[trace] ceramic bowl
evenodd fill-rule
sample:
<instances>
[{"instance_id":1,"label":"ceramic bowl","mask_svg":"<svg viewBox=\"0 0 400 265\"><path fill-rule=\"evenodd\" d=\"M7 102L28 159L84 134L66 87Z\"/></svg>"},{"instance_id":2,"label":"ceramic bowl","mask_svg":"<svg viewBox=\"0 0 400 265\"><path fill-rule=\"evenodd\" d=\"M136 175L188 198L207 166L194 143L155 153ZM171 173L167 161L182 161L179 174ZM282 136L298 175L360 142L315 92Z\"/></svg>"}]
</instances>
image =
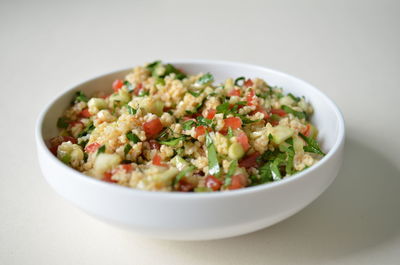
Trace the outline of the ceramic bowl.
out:
<instances>
[{"instance_id":1,"label":"ceramic bowl","mask_svg":"<svg viewBox=\"0 0 400 265\"><path fill-rule=\"evenodd\" d=\"M46 145L47 140L57 135L56 120L69 105L75 91L81 90L90 96L94 91L105 90L109 91L112 83L115 79L124 77L131 69L126 69L104 74L69 88L49 103L38 119L36 129L36 139L39 162L44 176L57 193L86 212L102 220L151 237L176 240L204 240L231 237L255 231L272 225L298 212L318 197L332 182L338 173L342 162L345 129L342 115L335 103L313 86L293 76L263 67L240 63L203 60L171 61L178 68L190 74L211 72L218 82L230 77L245 76L249 78L264 78L270 85L283 87L285 92L291 92L297 95L304 95L314 108L312 121L319 130L319 140L326 155L315 165L299 173L275 182L233 191L209 193L151 192L138 190L104 182L87 176L63 164L51 153Z\"/></svg>"}]
</instances>

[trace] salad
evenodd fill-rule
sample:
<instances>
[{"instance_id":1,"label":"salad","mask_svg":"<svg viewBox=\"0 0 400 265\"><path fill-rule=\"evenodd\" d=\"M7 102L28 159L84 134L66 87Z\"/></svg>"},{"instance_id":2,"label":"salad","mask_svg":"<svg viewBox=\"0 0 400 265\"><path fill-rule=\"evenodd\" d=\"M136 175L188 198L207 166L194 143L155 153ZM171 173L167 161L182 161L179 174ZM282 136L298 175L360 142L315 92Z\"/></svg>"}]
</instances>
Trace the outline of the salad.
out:
<instances>
[{"instance_id":1,"label":"salad","mask_svg":"<svg viewBox=\"0 0 400 265\"><path fill-rule=\"evenodd\" d=\"M267 82L258 78L250 79L245 77L229 78L219 84L215 83L213 73L202 73L190 75L172 65L157 61L143 66L136 67L123 79L118 79L113 82L108 93L102 92L89 96L78 90L72 100L70 106L57 121L59 135L49 140L49 148L63 163L93 178L137 189L153 191L208 192L233 190L280 180L295 174L315 164L324 154L317 141L318 131L309 119L313 112L312 106L302 97L284 92L282 88L270 86Z\"/></svg>"}]
</instances>

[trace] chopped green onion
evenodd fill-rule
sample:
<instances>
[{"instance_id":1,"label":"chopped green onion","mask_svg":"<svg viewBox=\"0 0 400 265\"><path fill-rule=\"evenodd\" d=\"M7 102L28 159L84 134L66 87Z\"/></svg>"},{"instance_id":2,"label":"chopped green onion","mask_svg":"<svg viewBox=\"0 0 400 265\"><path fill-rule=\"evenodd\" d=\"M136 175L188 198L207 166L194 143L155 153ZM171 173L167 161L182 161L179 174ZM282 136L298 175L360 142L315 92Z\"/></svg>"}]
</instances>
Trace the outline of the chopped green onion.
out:
<instances>
[{"instance_id":1,"label":"chopped green onion","mask_svg":"<svg viewBox=\"0 0 400 265\"><path fill-rule=\"evenodd\" d=\"M194 124L195 126L195 121L191 120L187 120L189 121L185 121L182 126L183 129L186 130L190 130L193 126Z\"/></svg>"},{"instance_id":2,"label":"chopped green onion","mask_svg":"<svg viewBox=\"0 0 400 265\"><path fill-rule=\"evenodd\" d=\"M242 76L237 78L236 78L234 82L234 85L239 86L243 86L245 79L246 78ZM239 82L241 81L242 81L240 85Z\"/></svg>"},{"instance_id":3,"label":"chopped green onion","mask_svg":"<svg viewBox=\"0 0 400 265\"><path fill-rule=\"evenodd\" d=\"M288 93L287 96L288 96L294 100L295 102L299 102L300 100L300 98L295 96L291 93Z\"/></svg>"},{"instance_id":4,"label":"chopped green onion","mask_svg":"<svg viewBox=\"0 0 400 265\"><path fill-rule=\"evenodd\" d=\"M237 160L233 160L230 165L228 169L228 170L225 180L225 186L229 186L231 184L232 178L231 178L234 174L235 173L238 166L238 162Z\"/></svg>"},{"instance_id":5,"label":"chopped green onion","mask_svg":"<svg viewBox=\"0 0 400 265\"><path fill-rule=\"evenodd\" d=\"M87 102L89 101L86 95L81 91L77 91L75 94L75 98L73 102Z\"/></svg>"},{"instance_id":6,"label":"chopped green onion","mask_svg":"<svg viewBox=\"0 0 400 265\"><path fill-rule=\"evenodd\" d=\"M181 171L178 174L175 178L172 184L172 186L176 186L174 185L179 182L183 177L190 173L195 169L196 169L196 167L192 165L190 166L189 166L185 168Z\"/></svg>"},{"instance_id":7,"label":"chopped green onion","mask_svg":"<svg viewBox=\"0 0 400 265\"><path fill-rule=\"evenodd\" d=\"M201 95L203 91L199 91L197 92L192 90L188 90L188 94L189 93L195 97L199 97Z\"/></svg>"},{"instance_id":8,"label":"chopped green onion","mask_svg":"<svg viewBox=\"0 0 400 265\"><path fill-rule=\"evenodd\" d=\"M123 83L127 88L128 92L132 92L133 91L133 87L131 83L129 81L125 80Z\"/></svg>"}]
</instances>

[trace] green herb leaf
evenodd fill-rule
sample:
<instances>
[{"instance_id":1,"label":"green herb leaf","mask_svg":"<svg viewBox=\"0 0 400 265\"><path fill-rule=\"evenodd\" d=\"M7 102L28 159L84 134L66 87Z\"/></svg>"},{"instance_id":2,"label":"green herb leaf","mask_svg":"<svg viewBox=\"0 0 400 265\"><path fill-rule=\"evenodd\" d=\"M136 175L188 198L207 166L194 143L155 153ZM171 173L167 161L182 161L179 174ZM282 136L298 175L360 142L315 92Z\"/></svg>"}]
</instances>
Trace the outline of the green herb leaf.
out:
<instances>
[{"instance_id":1,"label":"green herb leaf","mask_svg":"<svg viewBox=\"0 0 400 265\"><path fill-rule=\"evenodd\" d=\"M127 133L126 134L127 139L131 141L136 144L137 143L141 140L140 139L136 134L132 133L132 131L130 131Z\"/></svg>"},{"instance_id":2,"label":"green herb leaf","mask_svg":"<svg viewBox=\"0 0 400 265\"><path fill-rule=\"evenodd\" d=\"M75 103L80 102L88 102L88 99L85 94L81 91L77 91L75 94L75 98L74 101Z\"/></svg>"},{"instance_id":3,"label":"green herb leaf","mask_svg":"<svg viewBox=\"0 0 400 265\"><path fill-rule=\"evenodd\" d=\"M125 145L124 150L124 154L127 155L132 148L132 147L129 143Z\"/></svg>"},{"instance_id":4,"label":"green herb leaf","mask_svg":"<svg viewBox=\"0 0 400 265\"><path fill-rule=\"evenodd\" d=\"M296 111L293 109L285 105L282 105L281 107L286 113L290 113L299 118L300 119L304 119L306 118L306 114L303 112Z\"/></svg>"},{"instance_id":5,"label":"green herb leaf","mask_svg":"<svg viewBox=\"0 0 400 265\"><path fill-rule=\"evenodd\" d=\"M90 122L90 124L89 122L83 131L79 133L78 138L81 137L86 136L86 135L91 133L95 128L95 125L94 127L93 122Z\"/></svg>"},{"instance_id":6,"label":"green herb leaf","mask_svg":"<svg viewBox=\"0 0 400 265\"><path fill-rule=\"evenodd\" d=\"M64 129L68 127L69 125L69 119L65 117L60 117L57 121L57 126L58 128L62 128Z\"/></svg>"},{"instance_id":7,"label":"green herb leaf","mask_svg":"<svg viewBox=\"0 0 400 265\"><path fill-rule=\"evenodd\" d=\"M225 180L225 186L229 186L231 184L232 178L231 178L235 173L238 166L238 162L237 160L233 160L230 165L228 169L228 170Z\"/></svg>"},{"instance_id":8,"label":"green herb leaf","mask_svg":"<svg viewBox=\"0 0 400 265\"><path fill-rule=\"evenodd\" d=\"M207 73L202 76L195 82L195 86L203 86L211 84L214 80L214 78L212 74L208 73Z\"/></svg>"},{"instance_id":9,"label":"green herb leaf","mask_svg":"<svg viewBox=\"0 0 400 265\"><path fill-rule=\"evenodd\" d=\"M294 100L294 101L299 102L300 100L300 98L295 96L291 93L288 93L287 96L288 96Z\"/></svg>"},{"instance_id":10,"label":"green herb leaf","mask_svg":"<svg viewBox=\"0 0 400 265\"><path fill-rule=\"evenodd\" d=\"M134 88L133 87L131 83L129 81L125 80L123 83L126 87L128 91L128 92L132 92Z\"/></svg>"},{"instance_id":11,"label":"green herb leaf","mask_svg":"<svg viewBox=\"0 0 400 265\"><path fill-rule=\"evenodd\" d=\"M185 167L182 171L181 170L175 178L172 184L172 186L175 186L182 178L186 176L190 173L195 169L196 169L196 167L192 165L187 167Z\"/></svg>"},{"instance_id":12,"label":"green herb leaf","mask_svg":"<svg viewBox=\"0 0 400 265\"><path fill-rule=\"evenodd\" d=\"M218 176L220 172L220 168L218 160L217 152L212 139L208 133L206 135L206 143L208 156L208 160L209 174L211 175Z\"/></svg>"},{"instance_id":13,"label":"green herb leaf","mask_svg":"<svg viewBox=\"0 0 400 265\"><path fill-rule=\"evenodd\" d=\"M228 131L227 134L229 138L230 138L234 136L233 131L231 127L228 127Z\"/></svg>"},{"instance_id":14,"label":"green herb leaf","mask_svg":"<svg viewBox=\"0 0 400 265\"><path fill-rule=\"evenodd\" d=\"M198 125L209 126L211 125L212 121L213 120L205 118L202 116L198 116L197 119Z\"/></svg>"},{"instance_id":15,"label":"green herb leaf","mask_svg":"<svg viewBox=\"0 0 400 265\"><path fill-rule=\"evenodd\" d=\"M144 89L141 89L138 95L140 97L144 97L149 95L149 91L145 91Z\"/></svg>"},{"instance_id":16,"label":"green herb leaf","mask_svg":"<svg viewBox=\"0 0 400 265\"><path fill-rule=\"evenodd\" d=\"M245 77L241 76L241 77L236 78L234 82L234 85L239 86L243 86L243 85L245 81ZM240 84L238 83L241 82Z\"/></svg>"},{"instance_id":17,"label":"green herb leaf","mask_svg":"<svg viewBox=\"0 0 400 265\"><path fill-rule=\"evenodd\" d=\"M200 90L202 91L198 91L188 90L188 94L189 93L195 97L199 97L202 93L204 91Z\"/></svg>"},{"instance_id":18,"label":"green herb leaf","mask_svg":"<svg viewBox=\"0 0 400 265\"><path fill-rule=\"evenodd\" d=\"M128 113L132 115L135 115L137 112L138 111L129 105L125 105L128 110Z\"/></svg>"},{"instance_id":19,"label":"green herb leaf","mask_svg":"<svg viewBox=\"0 0 400 265\"><path fill-rule=\"evenodd\" d=\"M103 144L102 146L98 148L97 152L97 156L98 155L105 152L106 148L105 144L104 146Z\"/></svg>"},{"instance_id":20,"label":"green herb leaf","mask_svg":"<svg viewBox=\"0 0 400 265\"><path fill-rule=\"evenodd\" d=\"M162 144L170 146L176 146L180 141L185 139L186 137L184 136L180 136L182 137L173 138L163 141L159 141L160 144Z\"/></svg>"},{"instance_id":21,"label":"green herb leaf","mask_svg":"<svg viewBox=\"0 0 400 265\"><path fill-rule=\"evenodd\" d=\"M216 107L217 113L221 113L226 114L229 112L229 108L230 106L229 102L224 102L226 103L221 104Z\"/></svg>"},{"instance_id":22,"label":"green herb leaf","mask_svg":"<svg viewBox=\"0 0 400 265\"><path fill-rule=\"evenodd\" d=\"M169 64L165 65L165 67L166 69L164 75L161 77L164 77L170 75L172 73L174 73L177 79L181 80L185 78L186 76L185 74L176 68L171 64Z\"/></svg>"},{"instance_id":23,"label":"green herb leaf","mask_svg":"<svg viewBox=\"0 0 400 265\"><path fill-rule=\"evenodd\" d=\"M185 121L182 126L183 129L185 130L189 130L195 125L195 121L191 120L187 120L189 121Z\"/></svg>"},{"instance_id":24,"label":"green herb leaf","mask_svg":"<svg viewBox=\"0 0 400 265\"><path fill-rule=\"evenodd\" d=\"M307 144L307 146L304 146L303 149L306 152L314 153L325 156L325 154L321 149L317 141L314 139L310 137L308 137L300 133L299 134L304 140Z\"/></svg>"}]
</instances>

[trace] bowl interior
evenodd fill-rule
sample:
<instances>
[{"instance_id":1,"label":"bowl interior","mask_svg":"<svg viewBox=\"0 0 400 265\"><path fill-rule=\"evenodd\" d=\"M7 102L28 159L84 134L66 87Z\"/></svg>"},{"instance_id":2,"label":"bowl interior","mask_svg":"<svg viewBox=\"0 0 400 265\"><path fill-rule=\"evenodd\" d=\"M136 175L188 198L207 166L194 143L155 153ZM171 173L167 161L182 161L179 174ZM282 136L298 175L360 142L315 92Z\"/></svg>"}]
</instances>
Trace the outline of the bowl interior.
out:
<instances>
[{"instance_id":1,"label":"bowl interior","mask_svg":"<svg viewBox=\"0 0 400 265\"><path fill-rule=\"evenodd\" d=\"M303 96L314 106L314 113L311 119L319 130L319 140L324 151L328 153L339 140L340 131L342 130L343 122L341 119L341 115L333 102L321 92L309 84L301 80L286 74L276 71L261 67L243 64L239 63L203 61L183 62L172 62L175 66L190 74L204 73L209 72L213 74L217 82L222 82L228 77L236 78L242 76L249 78L253 78L257 77L266 80L270 85L275 86L282 87L285 93L290 92L297 96ZM50 138L55 136L58 132L56 122L58 118L68 106L76 91L81 90L90 95L97 91L107 91L111 92L111 84L117 78L122 78L132 69L126 69L103 75L87 81L75 86L58 97L46 110L41 128L42 136L45 142Z\"/></svg>"}]
</instances>

